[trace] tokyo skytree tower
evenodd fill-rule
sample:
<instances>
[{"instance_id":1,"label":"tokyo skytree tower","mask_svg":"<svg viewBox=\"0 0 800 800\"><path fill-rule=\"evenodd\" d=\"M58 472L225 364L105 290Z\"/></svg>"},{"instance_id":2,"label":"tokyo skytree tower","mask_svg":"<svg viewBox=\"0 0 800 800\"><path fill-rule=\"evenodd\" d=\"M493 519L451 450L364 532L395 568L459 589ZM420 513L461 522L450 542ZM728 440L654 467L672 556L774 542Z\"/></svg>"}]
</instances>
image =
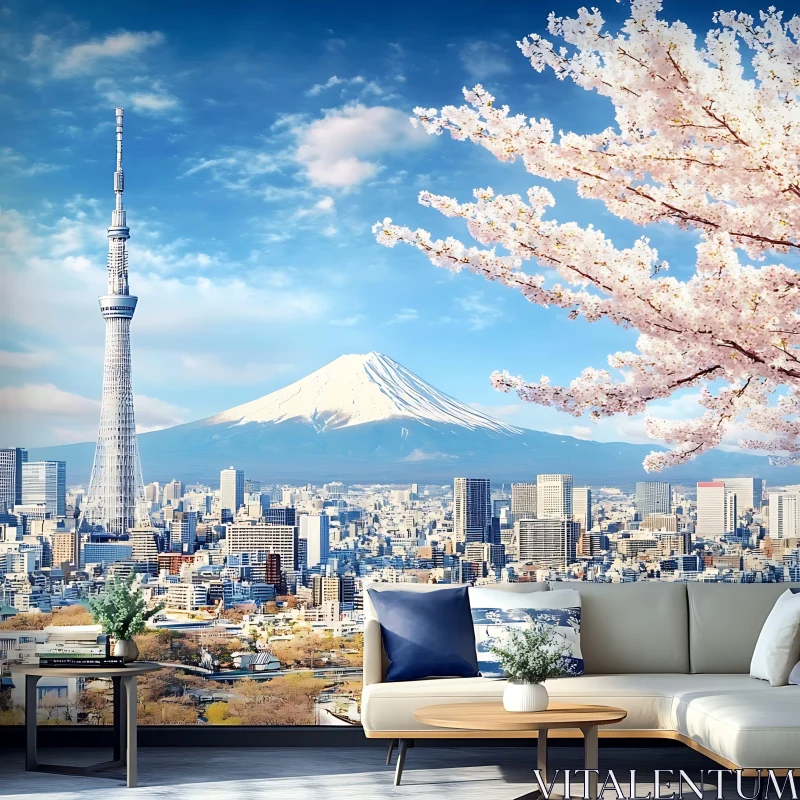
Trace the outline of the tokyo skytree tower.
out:
<instances>
[{"instance_id":1,"label":"tokyo skytree tower","mask_svg":"<svg viewBox=\"0 0 800 800\"><path fill-rule=\"evenodd\" d=\"M136 435L131 377L130 326L138 298L129 294L126 243L130 235L123 203L124 180L122 162L123 108L116 108L116 169L114 176L115 207L108 233L109 244L108 261L108 294L99 298L101 312L106 324L106 332L101 413L96 448L84 518L92 526L102 526L107 533L123 534L140 521L144 507L144 490Z\"/></svg>"}]
</instances>

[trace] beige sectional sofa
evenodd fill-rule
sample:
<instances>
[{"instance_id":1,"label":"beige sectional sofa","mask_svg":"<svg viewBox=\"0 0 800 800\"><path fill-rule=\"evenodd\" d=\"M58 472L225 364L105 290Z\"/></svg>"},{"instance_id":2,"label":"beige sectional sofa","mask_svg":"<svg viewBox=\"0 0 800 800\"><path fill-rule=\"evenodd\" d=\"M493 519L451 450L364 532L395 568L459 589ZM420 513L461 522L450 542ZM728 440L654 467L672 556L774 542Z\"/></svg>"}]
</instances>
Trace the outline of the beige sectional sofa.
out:
<instances>
[{"instance_id":1,"label":"beige sectional sofa","mask_svg":"<svg viewBox=\"0 0 800 800\"><path fill-rule=\"evenodd\" d=\"M629 713L623 722L601 729L600 737L663 738L678 740L731 769L800 768L800 686L775 687L749 676L750 659L763 623L779 595L795 584L682 584L651 581L626 584L562 583L548 584L505 584L492 587L520 593L570 587L580 591L582 610L581 639L586 675L547 681L551 699L621 707ZM412 739L453 737L453 732L418 724L413 715L415 708L436 703L500 701L505 681L479 678L445 678L389 683L382 682L386 664L377 617L365 591L365 638L362 722L367 738ZM371 584L373 589L429 591L444 587L407 584ZM464 738L480 738L480 732L463 731Z\"/></svg>"}]
</instances>

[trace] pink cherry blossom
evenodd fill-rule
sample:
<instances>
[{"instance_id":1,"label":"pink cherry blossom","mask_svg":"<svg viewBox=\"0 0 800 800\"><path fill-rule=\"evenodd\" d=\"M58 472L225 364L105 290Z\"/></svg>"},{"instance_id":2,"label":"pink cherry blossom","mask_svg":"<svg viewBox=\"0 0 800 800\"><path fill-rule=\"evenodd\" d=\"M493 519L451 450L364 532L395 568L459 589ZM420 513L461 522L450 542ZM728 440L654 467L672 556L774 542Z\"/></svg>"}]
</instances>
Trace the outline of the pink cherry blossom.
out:
<instances>
[{"instance_id":1,"label":"pink cherry blossom","mask_svg":"<svg viewBox=\"0 0 800 800\"><path fill-rule=\"evenodd\" d=\"M551 121L512 114L480 85L464 92L465 106L415 110L414 122L430 133L478 143L504 162L520 159L529 173L550 180L574 180L579 196L601 200L609 211L636 224L669 223L699 233L694 274L686 280L674 279L645 236L621 249L595 227L555 221L547 212L556 204L549 190L533 186L526 195L496 195L491 188L477 189L470 203L421 191L418 201L450 217L460 217L478 247L394 224L388 218L373 227L378 241L391 248L400 241L422 250L434 265L457 272L466 269L518 290L532 303L563 309L571 319L606 320L639 331L636 351L610 354L607 369L587 368L567 386L553 386L546 376L532 382L497 371L491 378L496 389L516 392L520 398L579 416L634 415L682 390L700 386L701 417L685 421L647 420L649 434L673 445L669 452L653 451L643 463L649 471L680 464L719 444L735 421L755 432L741 446L768 451L779 461L800 461L800 275L788 265L764 262L767 256L800 255L800 16L787 21L773 7L760 15L760 25L746 14L719 12L702 44L683 23L660 20L658 0L632 0L630 17L616 36L605 31L599 11L580 9L574 19L549 16L549 33L565 42L563 47L534 34L517 43L536 71L548 69L612 100L617 125L594 134L555 133ZM740 47L749 52L754 78L744 75ZM545 275L521 269L528 260L549 271Z\"/></svg>"}]
</instances>

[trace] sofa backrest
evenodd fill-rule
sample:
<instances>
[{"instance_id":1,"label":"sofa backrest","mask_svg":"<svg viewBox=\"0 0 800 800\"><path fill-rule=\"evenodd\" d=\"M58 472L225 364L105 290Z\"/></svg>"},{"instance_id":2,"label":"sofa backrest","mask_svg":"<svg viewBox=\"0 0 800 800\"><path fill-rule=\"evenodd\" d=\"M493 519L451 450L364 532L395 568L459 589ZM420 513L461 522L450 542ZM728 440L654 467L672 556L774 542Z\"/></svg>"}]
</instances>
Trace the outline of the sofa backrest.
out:
<instances>
[{"instance_id":1,"label":"sofa backrest","mask_svg":"<svg viewBox=\"0 0 800 800\"><path fill-rule=\"evenodd\" d=\"M409 591L420 592L463 588L463 584L386 583L369 581L365 581L363 595L364 614L366 619L377 619L377 615L370 598L368 589L380 591ZM487 588L511 592L547 591L549 587L546 582L526 582L522 583L502 583L492 584Z\"/></svg>"},{"instance_id":2,"label":"sofa backrest","mask_svg":"<svg viewBox=\"0 0 800 800\"><path fill-rule=\"evenodd\" d=\"M690 668L689 650L687 593L685 584L653 581L617 584L580 582L551 582L550 589L575 588L581 596L581 646L586 673L591 674L641 673L688 673Z\"/></svg>"},{"instance_id":3,"label":"sofa backrest","mask_svg":"<svg viewBox=\"0 0 800 800\"><path fill-rule=\"evenodd\" d=\"M791 583L737 584L711 583L689 583L688 588L690 665L692 673L749 673L752 656L760 631L777 598L789 588L797 588L800 584Z\"/></svg>"}]
</instances>

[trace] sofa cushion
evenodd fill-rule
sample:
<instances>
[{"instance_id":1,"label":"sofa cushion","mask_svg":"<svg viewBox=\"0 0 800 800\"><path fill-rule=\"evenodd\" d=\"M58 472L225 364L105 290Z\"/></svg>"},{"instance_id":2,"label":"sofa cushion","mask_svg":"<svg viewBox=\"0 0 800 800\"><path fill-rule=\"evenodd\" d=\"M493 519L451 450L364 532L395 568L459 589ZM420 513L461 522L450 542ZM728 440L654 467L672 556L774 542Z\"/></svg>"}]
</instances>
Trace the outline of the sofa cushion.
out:
<instances>
[{"instance_id":1,"label":"sofa cushion","mask_svg":"<svg viewBox=\"0 0 800 800\"><path fill-rule=\"evenodd\" d=\"M800 594L795 593L789 588L779 596L765 622L759 635L750 665L750 675L754 678L768 681L774 687L785 686L788 682L789 676L800 655Z\"/></svg>"},{"instance_id":2,"label":"sofa cushion","mask_svg":"<svg viewBox=\"0 0 800 800\"><path fill-rule=\"evenodd\" d=\"M688 612L685 584L652 581L623 584L608 584L581 582L551 583L551 590L562 588L574 588L581 594L581 647L586 674L653 673L689 673Z\"/></svg>"},{"instance_id":3,"label":"sofa cushion","mask_svg":"<svg viewBox=\"0 0 800 800\"><path fill-rule=\"evenodd\" d=\"M490 651L493 646L508 647L511 641L512 631L527 630L535 626L544 626L552 631L554 639L550 649L564 650L561 667L568 675L579 675L585 673L580 646L580 594L572 589L524 594L495 591L489 588L476 587L469 590L479 669L483 677L503 678L505 674L498 657Z\"/></svg>"},{"instance_id":4,"label":"sofa cushion","mask_svg":"<svg viewBox=\"0 0 800 800\"><path fill-rule=\"evenodd\" d=\"M385 681L406 681L435 676L473 677L479 674L467 586L455 590L425 593L417 592L380 592L370 588L368 594L378 614L385 650L390 662Z\"/></svg>"},{"instance_id":5,"label":"sofa cushion","mask_svg":"<svg viewBox=\"0 0 800 800\"><path fill-rule=\"evenodd\" d=\"M765 769L797 768L800 763L800 686L771 687L766 683L750 679L751 685L764 688L734 691L690 692L676 698L674 712L676 730L742 768Z\"/></svg>"},{"instance_id":6,"label":"sofa cushion","mask_svg":"<svg viewBox=\"0 0 800 800\"><path fill-rule=\"evenodd\" d=\"M549 680L545 684L552 699L585 704L609 705L625 709L628 713L627 719L610 727L632 730L675 730L674 700L689 694L713 691L738 691L752 687L770 689L769 685L754 680L745 675L629 674L625 675L587 675ZM506 681L481 678L460 679L436 679L397 683L374 684L365 687L362 702L362 722L366 730L423 730L431 728L417 722L413 715L414 709L427 705L443 703L500 701Z\"/></svg>"},{"instance_id":7,"label":"sofa cushion","mask_svg":"<svg viewBox=\"0 0 800 800\"><path fill-rule=\"evenodd\" d=\"M749 673L754 648L764 623L779 596L789 587L799 587L797 583L757 584L752 585L689 583L688 588L689 616L689 638L691 669L692 673Z\"/></svg>"}]
</instances>

